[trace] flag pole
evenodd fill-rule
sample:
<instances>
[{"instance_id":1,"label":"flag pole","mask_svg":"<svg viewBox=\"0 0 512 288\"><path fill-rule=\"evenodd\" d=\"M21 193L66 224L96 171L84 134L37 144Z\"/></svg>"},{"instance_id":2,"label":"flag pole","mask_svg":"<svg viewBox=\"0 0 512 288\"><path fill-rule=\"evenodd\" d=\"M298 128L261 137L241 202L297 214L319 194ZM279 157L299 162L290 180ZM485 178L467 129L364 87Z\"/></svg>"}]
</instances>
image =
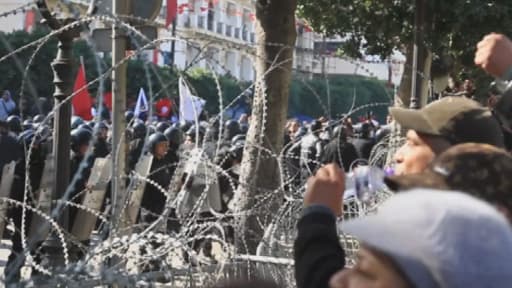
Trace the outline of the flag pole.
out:
<instances>
[{"instance_id":1,"label":"flag pole","mask_svg":"<svg viewBox=\"0 0 512 288\"><path fill-rule=\"evenodd\" d=\"M175 47L176 43L175 39L176 35L176 18L177 18L176 16L173 20L172 25L172 38L173 38L171 42L171 55L170 63L171 70L174 66L175 62Z\"/></svg>"}]
</instances>

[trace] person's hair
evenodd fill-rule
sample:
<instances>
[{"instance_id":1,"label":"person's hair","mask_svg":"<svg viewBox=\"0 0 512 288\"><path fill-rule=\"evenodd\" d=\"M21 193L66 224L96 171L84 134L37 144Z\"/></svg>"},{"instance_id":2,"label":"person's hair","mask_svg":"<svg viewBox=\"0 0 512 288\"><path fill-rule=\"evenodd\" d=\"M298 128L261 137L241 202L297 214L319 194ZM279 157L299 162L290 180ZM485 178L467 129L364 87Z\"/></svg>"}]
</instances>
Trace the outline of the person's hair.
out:
<instances>
[{"instance_id":1,"label":"person's hair","mask_svg":"<svg viewBox=\"0 0 512 288\"><path fill-rule=\"evenodd\" d=\"M369 138L370 136L371 125L368 123L363 123L361 129L361 137L364 138Z\"/></svg>"}]
</instances>

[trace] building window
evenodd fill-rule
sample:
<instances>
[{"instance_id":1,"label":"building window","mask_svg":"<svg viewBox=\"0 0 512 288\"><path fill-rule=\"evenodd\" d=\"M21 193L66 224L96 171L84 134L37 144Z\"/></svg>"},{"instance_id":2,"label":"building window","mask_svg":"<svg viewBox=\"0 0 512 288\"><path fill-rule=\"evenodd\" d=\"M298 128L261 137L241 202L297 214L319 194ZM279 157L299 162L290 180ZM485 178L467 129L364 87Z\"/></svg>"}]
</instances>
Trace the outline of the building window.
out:
<instances>
[{"instance_id":1,"label":"building window","mask_svg":"<svg viewBox=\"0 0 512 288\"><path fill-rule=\"evenodd\" d=\"M215 31L219 34L223 34L223 24L222 22L218 22L217 25L217 31Z\"/></svg>"},{"instance_id":2,"label":"building window","mask_svg":"<svg viewBox=\"0 0 512 288\"><path fill-rule=\"evenodd\" d=\"M240 77L242 81L249 81L253 80L253 67L252 62L248 57L244 56L242 56L241 65Z\"/></svg>"},{"instance_id":3,"label":"building window","mask_svg":"<svg viewBox=\"0 0 512 288\"><path fill-rule=\"evenodd\" d=\"M233 27L230 25L226 25L226 36L228 37L232 37L233 33Z\"/></svg>"},{"instance_id":4,"label":"building window","mask_svg":"<svg viewBox=\"0 0 512 288\"><path fill-rule=\"evenodd\" d=\"M207 27L209 31L214 31L215 27L215 21L216 17L215 12L215 8L212 1L209 1L208 6L208 14L207 18L208 24L207 22Z\"/></svg>"},{"instance_id":5,"label":"building window","mask_svg":"<svg viewBox=\"0 0 512 288\"><path fill-rule=\"evenodd\" d=\"M235 26L237 25L237 9L235 4L230 2L229 2L226 9L227 21L230 25Z\"/></svg>"}]
</instances>

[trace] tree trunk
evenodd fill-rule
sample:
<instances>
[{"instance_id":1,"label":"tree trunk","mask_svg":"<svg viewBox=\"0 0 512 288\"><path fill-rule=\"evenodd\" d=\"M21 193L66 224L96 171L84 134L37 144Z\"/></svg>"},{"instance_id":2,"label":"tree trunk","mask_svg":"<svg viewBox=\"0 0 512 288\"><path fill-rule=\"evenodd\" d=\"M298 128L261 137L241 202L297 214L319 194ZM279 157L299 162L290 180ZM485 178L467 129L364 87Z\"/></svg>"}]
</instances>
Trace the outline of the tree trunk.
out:
<instances>
[{"instance_id":1,"label":"tree trunk","mask_svg":"<svg viewBox=\"0 0 512 288\"><path fill-rule=\"evenodd\" d=\"M428 99L430 71L431 67L432 59L432 52L425 47L420 51L425 51L425 53L418 53L418 71L421 71L418 75L418 87L421 87L421 93L419 94L420 104L423 108L427 103ZM413 44L407 46L406 51L406 61L402 78L400 83L399 92L399 99L398 104L403 107L409 107L411 98L411 87L413 59Z\"/></svg>"},{"instance_id":2,"label":"tree trunk","mask_svg":"<svg viewBox=\"0 0 512 288\"><path fill-rule=\"evenodd\" d=\"M247 136L240 176L240 184L235 196L236 210L242 215L237 225L237 247L239 252L246 253L255 253L258 244L262 237L265 226L269 224L283 199L283 191L281 187L281 180L280 166L277 158L283 147L285 123L287 118L289 87L291 80L294 48L296 39L295 16L297 0L258 0L256 4L256 16L257 56L255 62L257 76L249 131Z\"/></svg>"}]
</instances>

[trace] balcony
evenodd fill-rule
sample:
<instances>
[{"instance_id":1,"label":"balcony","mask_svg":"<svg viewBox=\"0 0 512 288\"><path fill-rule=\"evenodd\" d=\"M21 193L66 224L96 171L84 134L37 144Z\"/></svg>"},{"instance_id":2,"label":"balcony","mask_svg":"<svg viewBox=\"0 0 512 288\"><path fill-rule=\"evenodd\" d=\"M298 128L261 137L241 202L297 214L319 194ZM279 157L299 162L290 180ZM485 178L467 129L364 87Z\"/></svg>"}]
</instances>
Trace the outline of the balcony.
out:
<instances>
[{"instance_id":1,"label":"balcony","mask_svg":"<svg viewBox=\"0 0 512 288\"><path fill-rule=\"evenodd\" d=\"M228 37L232 37L233 35L233 27L230 25L226 25L225 35Z\"/></svg>"},{"instance_id":2,"label":"balcony","mask_svg":"<svg viewBox=\"0 0 512 288\"><path fill-rule=\"evenodd\" d=\"M239 28L235 28L234 31L234 38L239 39L240 39L241 29Z\"/></svg>"},{"instance_id":3,"label":"balcony","mask_svg":"<svg viewBox=\"0 0 512 288\"><path fill-rule=\"evenodd\" d=\"M184 27L189 28L191 27L191 22L190 18L186 18L186 19L184 23Z\"/></svg>"},{"instance_id":4,"label":"balcony","mask_svg":"<svg viewBox=\"0 0 512 288\"><path fill-rule=\"evenodd\" d=\"M208 22L207 29L212 32L215 32L215 23L214 21L209 19Z\"/></svg>"},{"instance_id":5,"label":"balcony","mask_svg":"<svg viewBox=\"0 0 512 288\"><path fill-rule=\"evenodd\" d=\"M206 28L205 24L206 20L204 16L199 16L197 19L197 27L200 28L204 29Z\"/></svg>"},{"instance_id":6,"label":"balcony","mask_svg":"<svg viewBox=\"0 0 512 288\"><path fill-rule=\"evenodd\" d=\"M224 24L220 22L217 23L217 28L216 32L219 34L223 35L224 34L223 29Z\"/></svg>"}]
</instances>

